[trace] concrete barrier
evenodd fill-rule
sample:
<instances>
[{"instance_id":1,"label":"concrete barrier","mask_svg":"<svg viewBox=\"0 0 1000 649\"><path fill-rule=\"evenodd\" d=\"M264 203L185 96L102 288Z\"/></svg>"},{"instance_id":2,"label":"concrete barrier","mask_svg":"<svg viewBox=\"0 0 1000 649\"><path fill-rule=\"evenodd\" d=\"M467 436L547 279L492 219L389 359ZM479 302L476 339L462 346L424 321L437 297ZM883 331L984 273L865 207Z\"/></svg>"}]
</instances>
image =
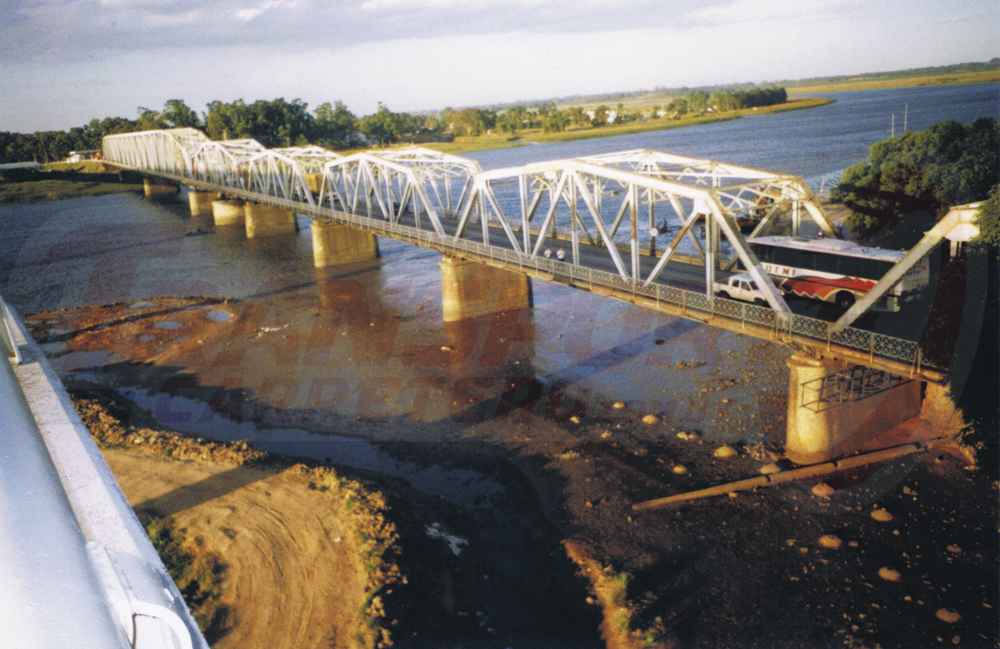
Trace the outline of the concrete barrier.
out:
<instances>
[{"instance_id":1,"label":"concrete barrier","mask_svg":"<svg viewBox=\"0 0 1000 649\"><path fill-rule=\"evenodd\" d=\"M56 373L17 317L11 317L9 324L13 341L23 361L12 367L6 358L0 358L0 503L0 617L3 646L31 648L66 647L134 647L140 649L208 649L208 645L91 436L77 414Z\"/></svg>"}]
</instances>

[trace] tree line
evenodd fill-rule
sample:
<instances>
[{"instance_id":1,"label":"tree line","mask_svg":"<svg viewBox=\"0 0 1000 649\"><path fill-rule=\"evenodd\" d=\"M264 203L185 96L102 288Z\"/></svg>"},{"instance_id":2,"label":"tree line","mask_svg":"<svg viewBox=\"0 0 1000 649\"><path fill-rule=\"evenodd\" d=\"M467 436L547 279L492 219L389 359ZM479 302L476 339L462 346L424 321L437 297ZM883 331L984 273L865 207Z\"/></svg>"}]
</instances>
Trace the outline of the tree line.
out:
<instances>
[{"instance_id":1,"label":"tree line","mask_svg":"<svg viewBox=\"0 0 1000 649\"><path fill-rule=\"evenodd\" d=\"M323 103L312 111L300 98L288 102L283 98L248 103L241 99L231 102L211 101L202 116L178 99L168 100L160 110L139 107L137 119L110 117L64 131L45 131L25 134L0 131L0 163L36 161L42 163L64 160L74 151L100 150L104 136L140 131L188 127L203 130L212 140L255 139L268 148L313 144L336 150L375 145L386 146L401 141L426 142L461 136L478 136L496 131L512 136L521 131L537 129L547 133L561 132L570 128L599 128L609 124L660 118L670 113L675 119L691 112L703 112L710 109L722 111L784 102L787 97L783 87L708 94L702 91L689 93L666 107L627 108L620 102L613 108L602 104L588 110L579 106L558 109L554 102L542 102L533 106L515 105L504 110L469 108L458 110L449 107L437 114L419 115L393 112L380 103L375 113L359 118L341 102Z\"/></svg>"}]
</instances>

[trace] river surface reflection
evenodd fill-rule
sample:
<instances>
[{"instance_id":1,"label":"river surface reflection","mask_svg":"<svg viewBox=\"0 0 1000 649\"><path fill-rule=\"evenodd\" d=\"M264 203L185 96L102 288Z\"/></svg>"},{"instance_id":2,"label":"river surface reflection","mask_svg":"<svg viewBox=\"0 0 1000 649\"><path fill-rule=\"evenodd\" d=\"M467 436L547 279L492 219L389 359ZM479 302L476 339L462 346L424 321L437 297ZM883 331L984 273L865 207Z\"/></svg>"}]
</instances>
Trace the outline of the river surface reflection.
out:
<instances>
[{"instance_id":1,"label":"river surface reflection","mask_svg":"<svg viewBox=\"0 0 1000 649\"><path fill-rule=\"evenodd\" d=\"M557 285L534 281L534 308L448 324L442 322L440 254L389 240L381 240L382 260L314 269L308 220L299 216L299 233L248 240L242 228L215 228L210 217L190 217L186 204L154 204L131 194L96 198L0 208L0 293L23 314L175 296L200 296L232 301L215 307L210 322L228 332L214 343L201 341L177 313L150 325L174 337L157 350L155 362L132 357L148 332L111 339L103 355L129 367L128 380L111 372L81 372L79 353L53 347L53 359L71 384L96 382L128 392L166 424L221 437L220 419L252 423L262 441L295 443L297 451L326 458L328 450L303 446L304 435L323 446L317 435L347 435L385 441L438 441L452 438L482 422L535 424L598 421L611 426L654 413L669 428L698 429L706 438L735 442L759 434L782 415L760 405L784 391L780 371L788 350ZM913 130L947 118L965 121L996 112L997 84L831 94L838 102L821 108L659 132L468 154L487 168L629 149L653 149L801 175L815 188L835 180L844 167L864 159L869 145L887 134L893 112L901 131L904 105ZM728 380L727 399L746 405L740 415L752 433L719 416L711 385Z\"/></svg>"}]
</instances>

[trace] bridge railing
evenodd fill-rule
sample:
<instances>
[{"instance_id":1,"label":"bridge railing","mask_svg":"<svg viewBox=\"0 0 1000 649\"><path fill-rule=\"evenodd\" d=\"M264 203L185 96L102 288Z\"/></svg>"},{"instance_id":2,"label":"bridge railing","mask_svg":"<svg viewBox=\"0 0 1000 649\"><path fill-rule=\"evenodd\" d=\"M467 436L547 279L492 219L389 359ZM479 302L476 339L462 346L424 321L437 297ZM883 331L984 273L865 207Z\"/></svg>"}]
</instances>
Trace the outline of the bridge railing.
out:
<instances>
[{"instance_id":1,"label":"bridge railing","mask_svg":"<svg viewBox=\"0 0 1000 649\"><path fill-rule=\"evenodd\" d=\"M0 320L4 321L4 347L14 347L0 354L0 544L0 592L3 647L98 647L112 649L208 649L208 645L174 583L51 366L16 314L0 302Z\"/></svg>"},{"instance_id":2,"label":"bridge railing","mask_svg":"<svg viewBox=\"0 0 1000 649\"><path fill-rule=\"evenodd\" d=\"M709 297L703 294L660 284L643 285L643 281L622 277L618 274L576 265L550 258L539 257L477 242L445 236L429 231L349 213L323 210L323 217L381 235L407 239L424 246L466 255L480 260L502 264L522 271L567 278L571 284L586 284L610 289L621 297L630 294L679 307L685 312L698 314L705 319L719 317L770 330L774 340L790 339L793 335L823 344L845 347L875 357L888 359L916 368L927 367L918 343L856 328L834 329L834 323L795 314L780 315L772 309L738 301Z\"/></svg>"},{"instance_id":3,"label":"bridge railing","mask_svg":"<svg viewBox=\"0 0 1000 649\"><path fill-rule=\"evenodd\" d=\"M482 243L457 236L445 235L438 222L434 229L406 226L389 216L390 220L370 217L363 213L349 213L336 209L328 202L314 206L307 203L241 188L217 186L212 188L319 218L349 225L381 235L404 239L423 246L488 262L498 263L538 275L557 277L575 285L585 284L610 289L616 297L644 298L677 307L682 314L708 321L721 318L757 328L754 335L764 335L773 340L797 340L849 349L869 357L887 359L917 370L928 367L922 356L918 343L859 329L847 327L837 330L833 323L786 312L779 313L771 308L719 299L657 283L554 259L540 255ZM183 174L160 171L159 175L190 184L210 186L211 184Z\"/></svg>"}]
</instances>

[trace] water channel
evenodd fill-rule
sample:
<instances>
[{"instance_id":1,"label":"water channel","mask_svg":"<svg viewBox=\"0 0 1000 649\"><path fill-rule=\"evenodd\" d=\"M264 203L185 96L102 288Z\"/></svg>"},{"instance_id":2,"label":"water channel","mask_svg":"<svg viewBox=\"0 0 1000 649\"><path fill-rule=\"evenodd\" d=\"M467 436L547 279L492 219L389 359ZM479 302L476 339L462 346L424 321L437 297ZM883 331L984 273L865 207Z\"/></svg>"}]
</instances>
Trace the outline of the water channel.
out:
<instances>
[{"instance_id":1,"label":"water channel","mask_svg":"<svg viewBox=\"0 0 1000 649\"><path fill-rule=\"evenodd\" d=\"M781 368L788 350L556 285L534 281L534 309L455 324L442 324L439 254L388 240L381 241L382 260L319 270L313 267L308 220L301 217L299 233L249 241L241 230L215 229L209 219L190 217L186 203L157 205L128 194L0 208L0 293L21 315L118 303L147 328L133 336L111 335L103 351L78 353L56 341L46 349L69 387L98 387L122 394L166 426L221 440L250 440L260 448L332 461L399 478L458 507L489 511L506 521L520 514L501 503L513 493L525 492L524 479L492 447L485 423L527 437L535 426L564 427L574 418L615 427L652 412L673 428L697 431L707 439L735 443L760 439L767 419L766 397L782 391L781 374L734 381L725 399L749 404L740 428L714 416L704 389L732 359L752 359L762 367ZM687 128L565 143L470 153L486 169L631 149L650 149L802 176L815 191L836 182L842 169L864 159L871 144L904 126L917 131L945 118L964 122L997 114L999 84L832 93L833 105ZM214 298L172 309L155 298L186 296ZM155 359L144 363L130 357L145 348ZM208 234L184 236L201 226ZM497 531L503 522L478 528Z\"/></svg>"}]
</instances>

